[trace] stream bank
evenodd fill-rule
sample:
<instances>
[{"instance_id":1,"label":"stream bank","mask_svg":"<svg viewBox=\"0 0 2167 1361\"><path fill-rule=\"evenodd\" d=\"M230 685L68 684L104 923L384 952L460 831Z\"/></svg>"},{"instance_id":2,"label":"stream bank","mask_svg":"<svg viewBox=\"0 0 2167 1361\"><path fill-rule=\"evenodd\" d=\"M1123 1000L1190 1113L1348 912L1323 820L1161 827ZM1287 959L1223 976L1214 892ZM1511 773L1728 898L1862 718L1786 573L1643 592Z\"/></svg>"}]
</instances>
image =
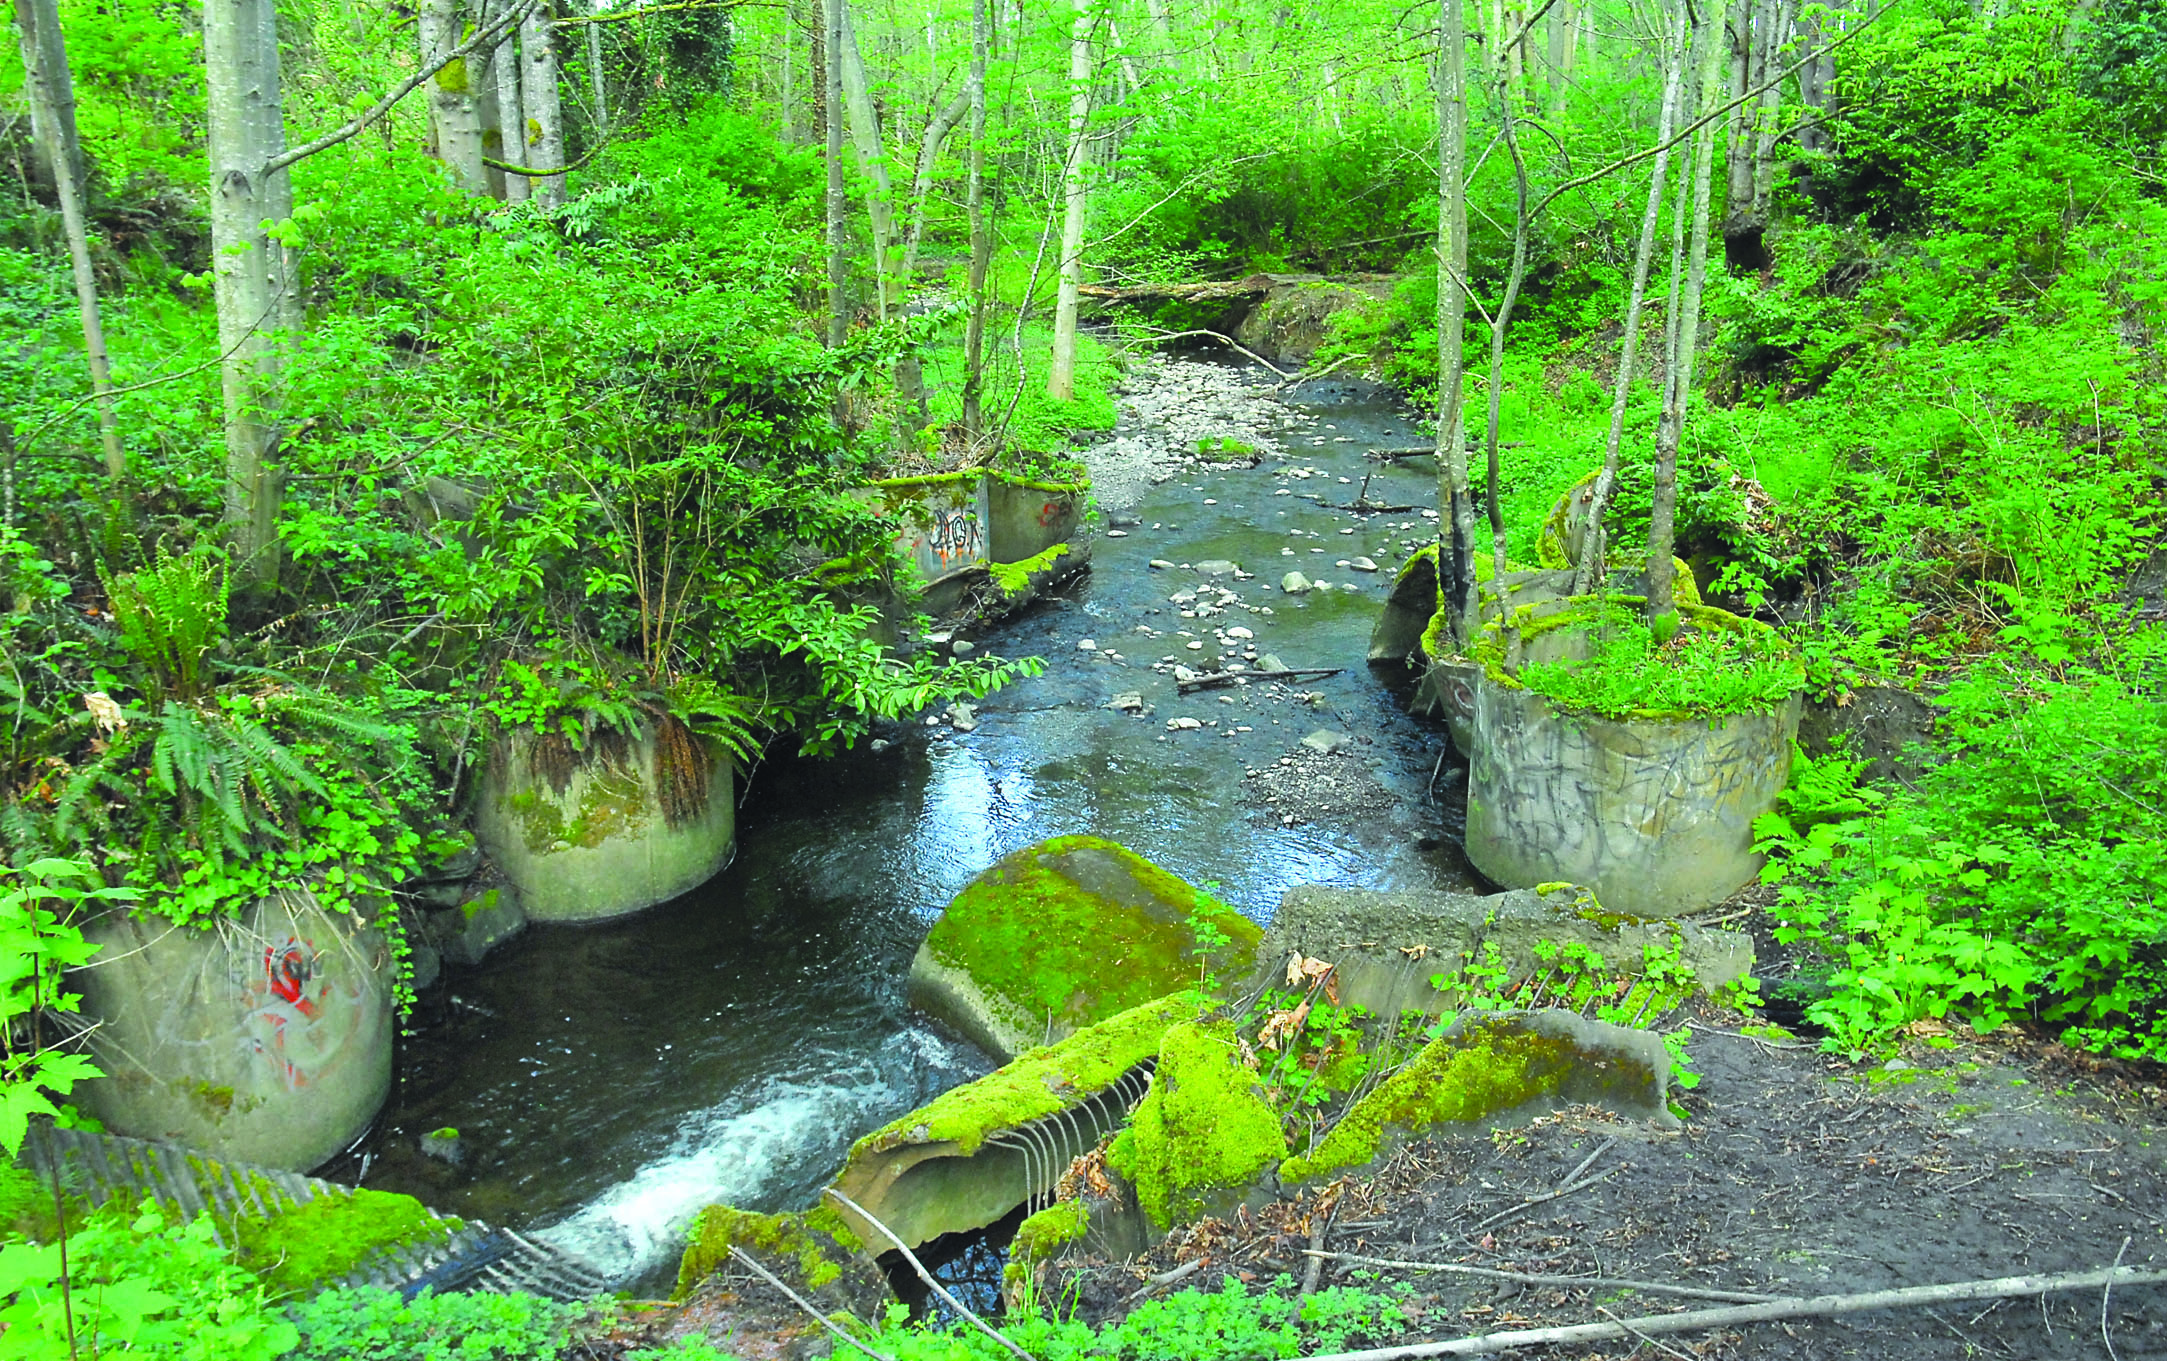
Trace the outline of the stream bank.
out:
<instances>
[{"instance_id":1,"label":"stream bank","mask_svg":"<svg viewBox=\"0 0 2167 1361\"><path fill-rule=\"evenodd\" d=\"M410 1193L441 1210L544 1234L640 1289L659 1287L674 1266L686 1219L708 1202L771 1210L806 1204L856 1137L991 1065L909 1013L902 988L910 959L935 916L973 875L1008 852L1062 832L1087 831L1115 840L1264 921L1289 886L1317 882L1466 891L1477 883L1458 854L1450 787L1428 794L1444 740L1361 662L1395 562L1432 531L1418 511L1373 516L1346 510L1370 476L1370 501L1419 506L1434 490L1425 474L1367 458L1368 449L1408 444L1414 427L1386 391L1333 381L1278 394L1260 369L1156 357L1136 366L1113 439L1087 452L1103 520L1090 571L969 641L998 655L1046 657L1046 673L991 696L964 720L934 715L834 761L770 761L743 788L737 861L703 887L634 919L588 927L538 924L447 982L403 1048L398 1089L373 1140L335 1175ZM1342 667L1340 674L1181 695L1176 671L1214 658L1248 667L1251 650L1298 667ZM1264 461L1200 462L1200 438L1253 447ZM457 1165L421 1153L422 1136L445 1127L459 1131ZM1291 596L1280 586L1293 569L1327 586Z\"/></svg>"}]
</instances>

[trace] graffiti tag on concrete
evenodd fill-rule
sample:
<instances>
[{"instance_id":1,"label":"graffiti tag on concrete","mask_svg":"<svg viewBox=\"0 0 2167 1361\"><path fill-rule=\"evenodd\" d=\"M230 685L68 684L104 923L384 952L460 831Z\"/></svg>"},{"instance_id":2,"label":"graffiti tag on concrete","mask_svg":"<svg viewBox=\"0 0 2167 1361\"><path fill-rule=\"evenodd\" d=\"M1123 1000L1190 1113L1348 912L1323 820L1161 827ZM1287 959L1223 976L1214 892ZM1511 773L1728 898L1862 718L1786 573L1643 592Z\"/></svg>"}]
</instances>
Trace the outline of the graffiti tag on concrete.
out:
<instances>
[{"instance_id":1,"label":"graffiti tag on concrete","mask_svg":"<svg viewBox=\"0 0 2167 1361\"><path fill-rule=\"evenodd\" d=\"M367 1012L372 1010L363 996L356 969L340 970L310 940L290 935L282 942L264 945L252 976L242 982L244 1050L258 1062L267 1064L289 1092L304 1089L331 1067L358 1038ZM353 975L342 988L337 976L342 972Z\"/></svg>"}]
</instances>

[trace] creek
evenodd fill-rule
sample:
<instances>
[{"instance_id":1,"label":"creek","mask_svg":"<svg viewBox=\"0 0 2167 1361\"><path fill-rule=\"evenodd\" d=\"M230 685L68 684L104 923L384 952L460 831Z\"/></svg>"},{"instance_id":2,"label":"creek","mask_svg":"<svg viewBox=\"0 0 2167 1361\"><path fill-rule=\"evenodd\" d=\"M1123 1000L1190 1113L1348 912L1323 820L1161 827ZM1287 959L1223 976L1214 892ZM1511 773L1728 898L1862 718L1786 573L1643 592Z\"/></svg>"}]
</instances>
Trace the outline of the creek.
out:
<instances>
[{"instance_id":1,"label":"creek","mask_svg":"<svg viewBox=\"0 0 2167 1361\"><path fill-rule=\"evenodd\" d=\"M1419 511L1361 515L1340 509L1363 489L1374 504L1435 505L1429 463L1386 464L1367 452L1424 442L1404 411L1368 385L1318 382L1282 405L1263 371L1193 360L1152 360L1131 381L1116 437L1089 453L1103 515L1091 570L975 640L997 655L1045 657L1046 672L989 697L966 732L936 717L832 761L771 760L746 783L735 863L703 888L636 918L597 927L535 927L440 992L401 1050L399 1087L367 1150L366 1184L415 1194L440 1209L546 1235L642 1292L666 1289L688 1218L714 1200L765 1211L809 1204L857 1137L990 1066L982 1054L937 1032L904 1006L904 977L919 940L952 896L1000 855L1051 836L1084 831L1112 838L1265 921L1287 887L1308 881L1468 890L1477 883L1458 855L1456 794L1428 795L1444 734L1405 715L1402 700L1363 664L1371 627L1407 548L1435 534ZM1261 803L1251 771L1273 769L1319 728L1357 736L1344 762L1363 795L1297 818ZM1221 648L1214 631L1238 626L1291 667L1344 666L1338 677L1179 696L1166 657L1191 665ZM1200 433L1234 435L1267 453L1257 468L1202 468L1179 460ZM1237 595L1222 613L1185 620L1174 597L1209 584ZM418 1136L445 1126L460 1131L459 1167L421 1157ZM1333 588L1291 597L1278 588L1295 568ZM1234 561L1253 579L1202 576L1190 563ZM1106 707L1130 691L1152 707L1142 715ZM1383 569L1364 573L1338 564L1365 556Z\"/></svg>"}]
</instances>

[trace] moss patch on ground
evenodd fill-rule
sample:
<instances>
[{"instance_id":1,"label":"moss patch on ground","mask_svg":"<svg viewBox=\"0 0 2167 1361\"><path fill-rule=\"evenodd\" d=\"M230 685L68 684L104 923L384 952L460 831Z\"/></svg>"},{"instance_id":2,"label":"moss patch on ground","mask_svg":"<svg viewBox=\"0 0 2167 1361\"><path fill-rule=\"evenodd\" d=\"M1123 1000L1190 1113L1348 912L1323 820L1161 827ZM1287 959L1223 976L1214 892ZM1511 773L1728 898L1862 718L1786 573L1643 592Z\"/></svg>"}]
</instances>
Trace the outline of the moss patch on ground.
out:
<instances>
[{"instance_id":1,"label":"moss patch on ground","mask_svg":"<svg viewBox=\"0 0 2167 1361\"><path fill-rule=\"evenodd\" d=\"M414 1197L360 1188L354 1191L321 1194L300 1205L266 1217L243 1217L232 1224L238 1260L276 1290L298 1293L326 1285L355 1271L374 1255L385 1250L448 1237L460 1227L457 1221L436 1219Z\"/></svg>"},{"instance_id":2,"label":"moss patch on ground","mask_svg":"<svg viewBox=\"0 0 2167 1361\"><path fill-rule=\"evenodd\" d=\"M1165 1035L1151 1091L1137 1109L1131 1123L1110 1149L1108 1162L1136 1186L1139 1203L1161 1229L1216 1211L1227 1194L1248 1187L1286 1156L1287 1148L1279 1116L1265 1099L1257 1074L1242 1062L1231 1022L1180 1024Z\"/></svg>"},{"instance_id":3,"label":"moss patch on ground","mask_svg":"<svg viewBox=\"0 0 2167 1361\"><path fill-rule=\"evenodd\" d=\"M1175 991L1199 978L1200 963L1223 976L1247 975L1261 931L1240 913L1114 842L1090 836L1066 836L1014 852L981 874L952 901L925 942L933 960L966 973L980 990L1026 1016L1050 1018L1065 1029L1081 1028ZM1199 959L1199 928L1218 942L1205 958Z\"/></svg>"},{"instance_id":4,"label":"moss patch on ground","mask_svg":"<svg viewBox=\"0 0 2167 1361\"><path fill-rule=\"evenodd\" d=\"M1370 1163L1386 1150L1384 1143L1390 1133L1417 1134L1440 1124L1476 1122L1504 1113L1555 1090L1574 1068L1582 1053L1570 1040L1505 1023L1473 1024L1460 1034L1445 1036L1425 1046L1407 1065L1355 1105L1316 1147L1286 1160L1279 1173L1285 1183L1308 1181Z\"/></svg>"},{"instance_id":5,"label":"moss patch on ground","mask_svg":"<svg viewBox=\"0 0 2167 1361\"><path fill-rule=\"evenodd\" d=\"M767 1215L718 1204L702 1209L691 1225L672 1298L680 1301L729 1259L733 1245L759 1257L772 1271L779 1263L791 1266L804 1286L816 1290L839 1279L849 1258L863 1246L836 1210L825 1203L808 1211Z\"/></svg>"},{"instance_id":6,"label":"moss patch on ground","mask_svg":"<svg viewBox=\"0 0 2167 1361\"><path fill-rule=\"evenodd\" d=\"M1160 998L1081 1031L1052 1046L1029 1050L992 1074L946 1092L931 1103L862 1138L853 1148L852 1160L909 1143L952 1141L966 1154L974 1153L992 1133L1057 1113L1082 1097L1101 1090L1156 1054L1170 1028L1197 1015L1206 1002L1198 994L1186 993Z\"/></svg>"}]
</instances>

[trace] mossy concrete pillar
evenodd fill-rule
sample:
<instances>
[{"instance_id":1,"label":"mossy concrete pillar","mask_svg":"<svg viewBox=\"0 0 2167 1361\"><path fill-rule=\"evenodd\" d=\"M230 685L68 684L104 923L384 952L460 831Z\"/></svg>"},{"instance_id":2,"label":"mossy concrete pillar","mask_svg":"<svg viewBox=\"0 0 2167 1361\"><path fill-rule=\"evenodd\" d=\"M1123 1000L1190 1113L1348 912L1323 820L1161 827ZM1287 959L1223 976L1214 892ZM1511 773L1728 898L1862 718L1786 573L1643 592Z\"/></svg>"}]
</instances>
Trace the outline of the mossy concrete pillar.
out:
<instances>
[{"instance_id":1,"label":"mossy concrete pillar","mask_svg":"<svg viewBox=\"0 0 2167 1361\"><path fill-rule=\"evenodd\" d=\"M1053 546L1072 541L1081 523L1082 490L1051 484L988 477L985 487L988 523L988 555L990 562L1007 564L1033 559Z\"/></svg>"},{"instance_id":2,"label":"mossy concrete pillar","mask_svg":"<svg viewBox=\"0 0 2167 1361\"><path fill-rule=\"evenodd\" d=\"M1611 719L1562 711L1541 695L1484 672L1476 681L1465 841L1467 857L1485 876L1510 889L1563 881L1590 887L1607 910L1645 916L1667 916L1711 906L1755 879L1762 860L1752 852L1752 820L1769 810L1787 781L1801 706L1796 694L1773 711L1711 719L1690 717Z\"/></svg>"},{"instance_id":3,"label":"mossy concrete pillar","mask_svg":"<svg viewBox=\"0 0 2167 1361\"><path fill-rule=\"evenodd\" d=\"M395 968L384 936L348 917L328 915L307 893L289 892L264 898L235 918L203 928L113 912L92 921L84 935L104 948L72 978L83 994L90 1048L105 1077L79 1088L82 1103L114 1133L183 1144L221 1159L305 1171L329 1159L365 1131L388 1094L391 1081Z\"/></svg>"},{"instance_id":4,"label":"mossy concrete pillar","mask_svg":"<svg viewBox=\"0 0 2167 1361\"><path fill-rule=\"evenodd\" d=\"M585 752L572 752L562 739L514 729L501 737L486 767L476 814L476 833L493 862L516 889L527 917L539 921L593 921L628 915L696 888L726 867L734 851L734 784L730 761L681 728L649 724L634 740L591 740Z\"/></svg>"}]
</instances>

